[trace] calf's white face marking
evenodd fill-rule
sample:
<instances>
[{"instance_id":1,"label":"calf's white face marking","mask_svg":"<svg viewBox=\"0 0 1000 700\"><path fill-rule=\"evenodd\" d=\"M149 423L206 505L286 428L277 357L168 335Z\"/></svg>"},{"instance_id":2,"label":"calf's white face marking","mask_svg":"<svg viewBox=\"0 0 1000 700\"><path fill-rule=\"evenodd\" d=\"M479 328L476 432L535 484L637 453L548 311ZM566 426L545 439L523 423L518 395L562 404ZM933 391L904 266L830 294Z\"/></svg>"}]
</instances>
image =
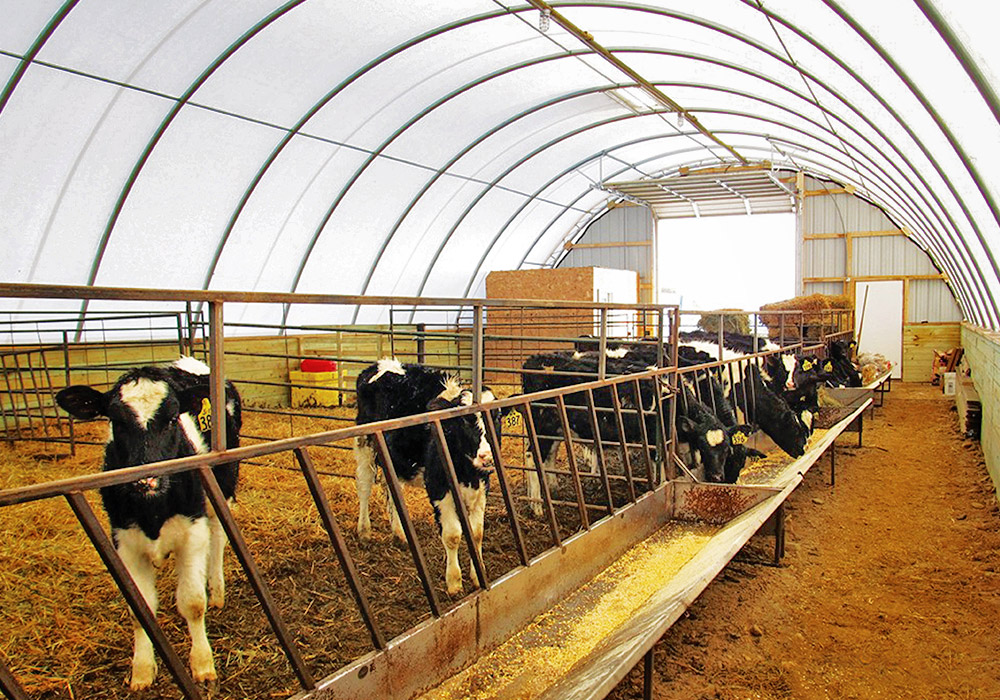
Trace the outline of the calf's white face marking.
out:
<instances>
[{"instance_id":1,"label":"calf's white face marking","mask_svg":"<svg viewBox=\"0 0 1000 700\"><path fill-rule=\"evenodd\" d=\"M157 411L168 393L168 388L164 383L144 378L140 378L132 382L122 385L120 389L120 399L132 409L140 426L144 429Z\"/></svg>"},{"instance_id":2,"label":"calf's white face marking","mask_svg":"<svg viewBox=\"0 0 1000 700\"><path fill-rule=\"evenodd\" d=\"M718 429L716 429L707 431L706 436L706 440L709 446L713 447L717 446L723 442L725 436L723 431Z\"/></svg>"}]
</instances>

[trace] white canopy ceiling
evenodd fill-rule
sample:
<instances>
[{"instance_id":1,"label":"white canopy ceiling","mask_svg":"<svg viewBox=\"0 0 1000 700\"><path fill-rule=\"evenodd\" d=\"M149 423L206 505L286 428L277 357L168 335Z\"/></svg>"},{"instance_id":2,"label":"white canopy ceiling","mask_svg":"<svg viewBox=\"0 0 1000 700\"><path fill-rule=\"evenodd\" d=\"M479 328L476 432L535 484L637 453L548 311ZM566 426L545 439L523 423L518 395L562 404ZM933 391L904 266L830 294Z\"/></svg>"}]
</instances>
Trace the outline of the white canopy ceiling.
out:
<instances>
[{"instance_id":1,"label":"white canopy ceiling","mask_svg":"<svg viewBox=\"0 0 1000 700\"><path fill-rule=\"evenodd\" d=\"M951 278L967 318L994 329L998 324L1000 213L1000 103L996 95L1000 57L993 23L977 0L679 0L553 2L550 26L543 32L538 5L495 1L176 0L154 3L125 0L0 0L0 235L6 243L0 265L2 281L193 289L450 296L481 295L486 272L542 262L617 196L601 183L670 177L682 167L765 160L851 185L908 230ZM608 91L635 86L637 74L674 103L631 101ZM592 35L595 45L567 30L561 19ZM630 69L607 61L596 45Z\"/></svg>"}]
</instances>

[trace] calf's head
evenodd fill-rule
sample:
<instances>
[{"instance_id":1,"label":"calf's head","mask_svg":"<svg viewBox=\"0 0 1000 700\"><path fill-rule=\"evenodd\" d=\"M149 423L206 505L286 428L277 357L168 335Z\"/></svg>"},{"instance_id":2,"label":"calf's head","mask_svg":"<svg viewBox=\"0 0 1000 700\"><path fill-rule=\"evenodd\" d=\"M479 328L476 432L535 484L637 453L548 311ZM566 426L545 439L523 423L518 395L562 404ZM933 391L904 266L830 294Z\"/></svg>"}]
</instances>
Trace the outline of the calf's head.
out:
<instances>
[{"instance_id":1,"label":"calf's head","mask_svg":"<svg viewBox=\"0 0 1000 700\"><path fill-rule=\"evenodd\" d=\"M77 385L65 388L56 395L57 404L71 415L80 419L107 418L110 424L110 437L105 450L105 470L135 466L190 455L206 449L199 421L206 430L210 409L208 401L209 389L208 384L177 391L157 372L146 368L125 374L109 391L101 392L89 386ZM164 488L170 477L145 478L131 485L141 493L154 493Z\"/></svg>"},{"instance_id":2,"label":"calf's head","mask_svg":"<svg viewBox=\"0 0 1000 700\"><path fill-rule=\"evenodd\" d=\"M455 466L459 469L459 461L464 460L481 473L489 473L494 467L493 453L488 440L485 422L486 413L476 413L442 421L442 428L450 455ZM472 392L467 390L446 389L443 393L430 401L427 406L427 411L435 411L471 405L473 401ZM501 412L497 410L491 412L496 435L499 437L501 430L500 424ZM490 389L484 387L479 402L485 404L496 400ZM435 443L432 453L437 454L437 448ZM432 438L432 444L437 442Z\"/></svg>"}]
</instances>

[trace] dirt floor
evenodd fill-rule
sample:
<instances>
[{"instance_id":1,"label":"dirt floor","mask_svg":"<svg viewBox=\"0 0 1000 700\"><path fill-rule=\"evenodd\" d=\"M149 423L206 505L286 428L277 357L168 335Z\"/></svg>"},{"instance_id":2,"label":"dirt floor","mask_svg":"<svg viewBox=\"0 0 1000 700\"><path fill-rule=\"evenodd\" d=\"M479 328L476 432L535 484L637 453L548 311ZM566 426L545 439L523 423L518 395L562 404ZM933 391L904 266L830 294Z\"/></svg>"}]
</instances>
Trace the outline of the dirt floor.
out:
<instances>
[{"instance_id":1,"label":"dirt floor","mask_svg":"<svg viewBox=\"0 0 1000 700\"><path fill-rule=\"evenodd\" d=\"M836 488L828 486L828 457L815 466L788 503L788 551L781 569L738 563L728 567L657 646L654 697L682 700L721 699L1000 698L1000 640L995 629L1000 609L1000 518L978 447L959 438L951 402L929 386L896 384L874 420L866 420L864 447L858 450L853 433L839 439ZM131 647L129 618L121 599L63 500L0 509L0 655L34 698L134 698L125 685ZM352 601L328 539L290 456L243 465L236 517L311 671L320 678L372 648ZM356 510L350 451L325 449L312 452L336 515L386 637L393 637L430 614L408 551L393 543L379 505L373 514L375 542L363 548L354 533ZM233 554L228 553L226 608L209 613L208 625L220 678L210 695L215 698L289 697L299 687ZM69 458L61 446L0 448L0 488L86 473L100 467L100 447L86 448ZM484 557L493 576L518 564L499 488L491 489ZM453 604L444 591L441 546L424 494L412 489L407 499L443 607ZM187 638L173 604L171 566L160 576L161 623L186 658ZM530 517L522 501L518 507L530 556L552 545L546 521ZM615 700L642 698L641 675L636 669L610 696ZM270 423L256 413L249 417L250 434L279 437L286 418ZM142 698L180 697L163 667L154 686ZM580 527L575 506L560 506L557 513L563 538ZM289 433L303 434L337 425L287 425ZM759 538L754 555L769 556L770 538ZM591 482L587 501L599 502L599 483ZM103 521L99 498L88 496ZM573 498L565 483L557 497Z\"/></svg>"},{"instance_id":2,"label":"dirt floor","mask_svg":"<svg viewBox=\"0 0 1000 700\"><path fill-rule=\"evenodd\" d=\"M740 700L955 699L988 700L1000 697L1000 512L978 445L960 438L952 401L933 386L894 383L884 407L865 423L864 446L858 450L853 433L838 439L836 486L829 486L829 457L823 457L788 501L787 553L781 568L732 563L655 647L653 697L674 700ZM610 696L611 700L642 698L641 667L634 670ZM769 555L762 538L757 555Z\"/></svg>"}]
</instances>

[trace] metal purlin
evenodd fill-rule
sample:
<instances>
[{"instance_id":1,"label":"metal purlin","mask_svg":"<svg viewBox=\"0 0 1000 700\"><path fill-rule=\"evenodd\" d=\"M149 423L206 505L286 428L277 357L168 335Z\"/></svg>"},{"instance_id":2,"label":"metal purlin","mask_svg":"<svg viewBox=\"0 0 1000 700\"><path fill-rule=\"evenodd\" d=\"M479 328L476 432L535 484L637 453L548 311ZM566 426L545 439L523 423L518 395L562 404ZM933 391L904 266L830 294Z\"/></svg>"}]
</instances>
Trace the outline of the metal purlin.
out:
<instances>
[{"instance_id":1,"label":"metal purlin","mask_svg":"<svg viewBox=\"0 0 1000 700\"><path fill-rule=\"evenodd\" d=\"M21 60L9 79L0 95L0 113L1 115L15 89L39 52L61 23L77 4L79 0L67 0L47 24L35 39L28 51Z\"/></svg>"},{"instance_id":2,"label":"metal purlin","mask_svg":"<svg viewBox=\"0 0 1000 700\"><path fill-rule=\"evenodd\" d=\"M936 244L936 239L930 238L931 242L928 247L934 248L934 253L939 257L941 264L947 268L950 275L954 278L954 264L951 260L950 256L945 249L940 249ZM840 178L849 180L850 178L845 176L845 173L851 172L852 168L842 161L818 149L814 149L816 153L828 158L844 168L844 173L839 172L837 173ZM627 147L639 142L672 137L676 135L664 135L653 137L634 140L616 147ZM974 306L961 293L960 289L960 302L968 312L971 317ZM547 228L536 238L522 260L520 265L523 265L527 257L545 234ZM809 159L803 159L815 164L821 169L830 168L830 164L822 163ZM800 129L794 129L799 133L811 138L822 141L822 139ZM731 131L720 131L719 133L738 135L745 132ZM565 212L561 212L550 223L550 228ZM587 160L591 160L595 157L599 157L600 153L598 156L593 156L577 164L574 168L584 164ZM806 148L805 144L789 140L790 143ZM742 147L748 150L756 150L753 146ZM826 145L831 145L832 149L837 152L836 146L827 143ZM886 175L881 168L876 166L879 171ZM782 126L786 126L773 121L771 122ZM904 195L896 193L897 198ZM883 178L874 178L881 182ZM893 215L897 218L904 218L897 215ZM866 155L866 160L871 160ZM891 182L891 178L885 177ZM913 227L916 229L919 231L919 227ZM970 298L975 300L974 295ZM691 149L695 151L700 149ZM660 158L665 156L656 156ZM886 198L889 199L888 195Z\"/></svg>"},{"instance_id":3,"label":"metal purlin","mask_svg":"<svg viewBox=\"0 0 1000 700\"><path fill-rule=\"evenodd\" d=\"M915 187L910 179L895 162L894 160L887 158L879 147L875 145L872 141L859 132L840 116L824 107L823 109L829 112L832 117L856 134L870 146L873 151L874 151L893 167L907 183L916 195L917 194L937 220L939 225L952 237L945 227L939 215L930 205L923 193L919 189ZM696 58L692 56L686 55L684 56L696 60L703 60L736 70L743 72L784 90L806 101L804 96L797 91L767 76L762 75L741 67L732 65L722 61L705 57L700 57ZM867 123L872 130L880 136L887 146L891 148L901 160L907 163L921 181L928 192L934 197L934 193L920 174L896 145L887 139L884 135L864 114L852 107L851 108L858 116ZM741 93L741 94L749 98L761 101L784 110L789 111L798 116L803 116L799 113L784 105L780 105L774 102L750 93ZM941 210L948 218L957 233L957 227L947 210L934 198ZM541 235L529 249L521 262L522 265L538 241L548 230L544 229ZM728 90L730 89L713 86L700 85L696 86L716 90ZM502 235L506 225L498 234L488 248L491 248ZM469 285L466 289L466 294L469 294L469 289L474 282L475 277L478 272L478 267ZM536 190L536 194L542 191L553 183L554 179L538 190ZM911 212L911 217L920 218L918 214ZM925 225L931 228L934 227L925 221ZM965 276L960 276L956 279L961 279ZM519 210L523 210L525 203ZM668 54L673 55L673 52L667 52ZM690 84L690 86L695 86L695 84ZM856 144L853 148L857 149ZM849 106L849 103L843 102ZM555 220L550 225L554 224Z\"/></svg>"},{"instance_id":4,"label":"metal purlin","mask_svg":"<svg viewBox=\"0 0 1000 700\"><path fill-rule=\"evenodd\" d=\"M494 183L507 176L511 171L547 148L560 142L564 139L590 129L620 120L618 117L613 119L605 120L581 129L565 134L561 137L553 140L523 158L495 179ZM471 210L490 190L488 188L483 190L477 198L473 200L457 221L455 225L445 237L425 275L424 279L417 293L419 295L423 293L425 285L438 258L457 227L464 219L469 214ZM814 138L822 142L823 140L817 136L801 130L796 130L805 135ZM628 115L623 118L636 118L636 115ZM820 125L820 133L826 130ZM776 122L772 122L779 126L786 126ZM833 150L837 150L834 145ZM750 115L740 115L743 116L752 116ZM718 110L724 112L725 114L725 110ZM851 170L848 166L847 170Z\"/></svg>"},{"instance_id":5,"label":"metal purlin","mask_svg":"<svg viewBox=\"0 0 1000 700\"><path fill-rule=\"evenodd\" d=\"M288 131L284 138L272 151L246 189L237 206L234 210L220 240L206 275L204 288L208 289L224 248L236 224L246 205L267 172L293 138L300 133L307 123L333 99L357 80L389 59L427 40L452 30L465 27L475 23L508 15L503 10L474 16L439 27L424 33L385 52L362 67L346 78L311 107ZM298 285L297 277L291 287L293 291Z\"/></svg>"},{"instance_id":6,"label":"metal purlin","mask_svg":"<svg viewBox=\"0 0 1000 700\"><path fill-rule=\"evenodd\" d=\"M937 162L929 153L927 148L895 110L891 109L883 98L824 46L772 11L762 7L757 9L785 26L820 51L866 89L897 121L934 167L937 173L969 221L997 279L1000 279L1000 270L974 217ZM916 86L888 54L851 16L832 0L821 0L827 5L876 52L913 93L941 130L970 174L1000 224L1000 213L990 197L986 196L977 170L971 164L965 152L956 141L953 134ZM990 301L986 306L992 313L990 320L994 327L1000 326L1000 314L990 286L986 283L986 291ZM748 4L752 0L740 0Z\"/></svg>"},{"instance_id":7,"label":"metal purlin","mask_svg":"<svg viewBox=\"0 0 1000 700\"><path fill-rule=\"evenodd\" d=\"M233 43L208 66L178 99L148 142L123 186L98 246L88 279L87 285L92 286L95 282L114 227L123 209L124 204L150 155L171 123L200 87L236 52L264 29L306 0L290 0L258 22ZM85 299L80 312L85 315L90 301Z\"/></svg>"},{"instance_id":8,"label":"metal purlin","mask_svg":"<svg viewBox=\"0 0 1000 700\"><path fill-rule=\"evenodd\" d=\"M599 6L622 7L630 7L628 8L658 14L663 14L671 18L690 22L721 33L725 35L743 42L759 51L769 55L773 58L795 70L803 72L801 67L797 68L789 63L788 59L783 57L767 48L760 45L748 38L733 31L698 18L691 18L690 16L647 8L636 8L619 4L609 5L602 4ZM965 247L971 262L976 267L986 291L989 292L989 286L982 277L982 273L978 268L978 263L968 248L967 242L959 235L959 239ZM942 210L947 214L947 209L942 205L933 190L926 183L921 176L921 181L927 186L928 190L931 195L938 203ZM857 76L847 68L842 66L856 81L865 86L866 89L874 94L873 90ZM899 149L890 140L886 138L883 132L872 125L872 128L890 145L899 153ZM889 109L884 101L879 100L896 119L901 122L901 120L896 113ZM590 6L597 6L596 4L586 3L572 3ZM849 103L838 96L840 100L849 106ZM919 172L911 166L911 168L919 177ZM678 55L687 56L687 54L679 53L678 51ZM426 281L421 286L422 289ZM378 265L376 260L375 265ZM964 279L960 277L957 279ZM816 82L822 83L817 80Z\"/></svg>"}]
</instances>

